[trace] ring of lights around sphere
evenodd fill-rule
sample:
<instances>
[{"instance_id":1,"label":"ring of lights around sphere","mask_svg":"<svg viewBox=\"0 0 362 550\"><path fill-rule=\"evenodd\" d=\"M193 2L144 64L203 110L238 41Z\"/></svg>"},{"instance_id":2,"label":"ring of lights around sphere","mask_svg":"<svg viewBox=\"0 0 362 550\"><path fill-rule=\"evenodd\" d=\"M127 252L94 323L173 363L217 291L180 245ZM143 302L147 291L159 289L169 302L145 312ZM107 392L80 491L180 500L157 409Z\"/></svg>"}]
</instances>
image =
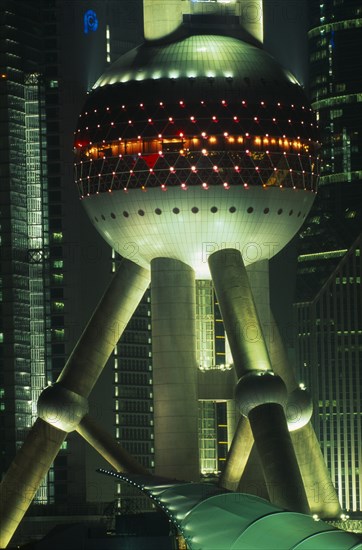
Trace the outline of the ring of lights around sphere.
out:
<instances>
[{"instance_id":1,"label":"ring of lights around sphere","mask_svg":"<svg viewBox=\"0 0 362 550\"><path fill-rule=\"evenodd\" d=\"M44 389L39 398L37 405L38 415L41 419L62 431L70 432L75 430L83 418L88 412L88 403L87 399L74 392L70 391L57 383Z\"/></svg>"},{"instance_id":2,"label":"ring of lights around sphere","mask_svg":"<svg viewBox=\"0 0 362 550\"><path fill-rule=\"evenodd\" d=\"M292 391L288 397L288 400L286 408L286 414L289 431L295 431L305 426L311 419L313 411L313 404L309 392L301 388L297 388Z\"/></svg>"},{"instance_id":3,"label":"ring of lights around sphere","mask_svg":"<svg viewBox=\"0 0 362 550\"><path fill-rule=\"evenodd\" d=\"M244 375L238 382L235 391L235 400L240 412L243 416L248 417L250 411L259 406L271 403L279 404L285 408L287 403L287 390L283 381L279 376L275 375L270 371L252 371Z\"/></svg>"},{"instance_id":4,"label":"ring of lights around sphere","mask_svg":"<svg viewBox=\"0 0 362 550\"><path fill-rule=\"evenodd\" d=\"M193 267L198 277L208 278L207 253L225 247L240 248L246 264L271 257L284 247L300 227L314 200L319 170L317 133L313 114L300 87L292 76L263 51L233 38L214 36L193 36L170 44L145 44L123 56L101 77L90 94L80 118L75 138L75 178L85 209L99 232L121 255L145 266L155 257L174 257Z\"/></svg>"}]
</instances>

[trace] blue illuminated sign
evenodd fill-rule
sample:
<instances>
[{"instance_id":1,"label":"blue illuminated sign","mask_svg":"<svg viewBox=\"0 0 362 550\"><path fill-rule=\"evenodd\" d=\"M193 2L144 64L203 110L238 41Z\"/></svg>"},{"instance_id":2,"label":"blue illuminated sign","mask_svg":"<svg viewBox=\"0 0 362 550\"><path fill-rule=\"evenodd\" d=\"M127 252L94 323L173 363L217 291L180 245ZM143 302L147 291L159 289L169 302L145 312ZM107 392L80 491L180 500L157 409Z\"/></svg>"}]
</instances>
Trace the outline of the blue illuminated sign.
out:
<instances>
[{"instance_id":1,"label":"blue illuminated sign","mask_svg":"<svg viewBox=\"0 0 362 550\"><path fill-rule=\"evenodd\" d=\"M333 49L335 47L335 43L334 39L335 35L335 31L332 31L331 34L330 44Z\"/></svg>"},{"instance_id":2,"label":"blue illuminated sign","mask_svg":"<svg viewBox=\"0 0 362 550\"><path fill-rule=\"evenodd\" d=\"M96 13L92 10L88 10L84 15L84 33L87 34L90 32L95 32L98 28L98 21Z\"/></svg>"}]
</instances>

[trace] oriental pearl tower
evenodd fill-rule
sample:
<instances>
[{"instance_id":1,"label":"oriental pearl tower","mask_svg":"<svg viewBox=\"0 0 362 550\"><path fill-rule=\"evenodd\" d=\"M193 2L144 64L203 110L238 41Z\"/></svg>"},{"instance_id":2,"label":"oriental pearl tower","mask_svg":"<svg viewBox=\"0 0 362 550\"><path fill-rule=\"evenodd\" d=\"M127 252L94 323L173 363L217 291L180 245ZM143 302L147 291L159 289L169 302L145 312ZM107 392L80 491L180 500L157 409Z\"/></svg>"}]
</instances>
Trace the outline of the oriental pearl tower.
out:
<instances>
[{"instance_id":1,"label":"oriental pearl tower","mask_svg":"<svg viewBox=\"0 0 362 550\"><path fill-rule=\"evenodd\" d=\"M262 2L238 1L216 2L144 0L145 43L120 58L99 78L86 100L75 134L75 182L88 217L107 242L125 257L56 383L43 391L38 403L38 419L1 487L9 496L3 518L3 546L7 544L68 432L76 430L119 471L143 474L144 470L88 415L87 399L113 349L149 284L151 285L156 474L186 480L198 480L198 406L195 312L195 279L212 279L229 341L236 377L235 399L241 413L219 485L232 491L238 488L252 450L258 457L270 502L285 509L333 518L341 512L310 422L312 410L307 393L300 388L278 337L268 346L261 325L261 318L270 317L268 291L262 267L293 238L311 208L317 189L319 169L319 144L315 117L299 83L262 49ZM10 490L21 476L22 491ZM42 448L42 460L33 461L38 448ZM250 338L250 325L257 337ZM290 418L290 409L298 412Z\"/></svg>"}]
</instances>

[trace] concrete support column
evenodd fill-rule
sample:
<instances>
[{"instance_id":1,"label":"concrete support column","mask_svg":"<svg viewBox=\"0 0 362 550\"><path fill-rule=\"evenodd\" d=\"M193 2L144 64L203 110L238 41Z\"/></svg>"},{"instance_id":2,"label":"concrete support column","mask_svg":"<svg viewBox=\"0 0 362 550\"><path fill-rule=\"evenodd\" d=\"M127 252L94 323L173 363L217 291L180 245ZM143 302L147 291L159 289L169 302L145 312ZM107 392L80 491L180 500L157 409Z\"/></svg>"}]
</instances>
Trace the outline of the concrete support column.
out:
<instances>
[{"instance_id":1,"label":"concrete support column","mask_svg":"<svg viewBox=\"0 0 362 550\"><path fill-rule=\"evenodd\" d=\"M50 467L67 433L74 430L87 412L87 398L103 369L112 351L149 284L149 272L128 260L124 260L98 305L56 383L43 391L38 402L38 411L39 417L30 431L22 448L20 449L0 485L0 547L5 548L27 510L40 484ZM97 442L101 443L101 433Z\"/></svg>"},{"instance_id":2,"label":"concrete support column","mask_svg":"<svg viewBox=\"0 0 362 550\"><path fill-rule=\"evenodd\" d=\"M67 434L57 429L38 418L32 428L3 479L0 486L0 548L6 548L19 524L31 503L40 484L55 458Z\"/></svg>"},{"instance_id":3,"label":"concrete support column","mask_svg":"<svg viewBox=\"0 0 362 550\"><path fill-rule=\"evenodd\" d=\"M290 394L289 401L289 409L293 416L290 423L292 425L294 420L299 423L302 419L300 428L291 432L291 437L306 491L311 513L316 514L322 518L340 517L341 510L336 491L333 485L311 422L306 420L310 417L304 409L305 402L301 399L304 394L299 388L297 379L294 370L287 357L281 335L274 319L272 319L273 330L270 345L270 355L274 371L282 377ZM303 423L303 416L306 417Z\"/></svg>"},{"instance_id":4,"label":"concrete support column","mask_svg":"<svg viewBox=\"0 0 362 550\"><path fill-rule=\"evenodd\" d=\"M151 261L151 293L152 315L154 416L155 424L155 474L187 480L199 480L198 425L197 376L195 306L196 300L194 271L188 266L177 260L162 258Z\"/></svg>"},{"instance_id":5,"label":"concrete support column","mask_svg":"<svg viewBox=\"0 0 362 550\"><path fill-rule=\"evenodd\" d=\"M123 259L118 270L96 308L89 322L83 332L75 348L71 354L57 381L66 388L84 397L88 397L112 352L145 292L149 284L149 271L129 260Z\"/></svg>"},{"instance_id":6,"label":"concrete support column","mask_svg":"<svg viewBox=\"0 0 362 550\"><path fill-rule=\"evenodd\" d=\"M248 419L243 416L239 416L239 421L236 428L229 451L226 463L224 469L221 474L219 484L222 487L233 491L237 491L241 477L244 472L250 453L254 443L254 439Z\"/></svg>"},{"instance_id":7,"label":"concrete support column","mask_svg":"<svg viewBox=\"0 0 362 550\"><path fill-rule=\"evenodd\" d=\"M236 370L240 378L236 390L236 398L241 414L248 418L261 463L266 484L271 502L281 507L301 512L308 513L309 509L303 483L294 452L283 408L287 400L287 392L284 382L272 372L270 360L252 294L247 273L240 252L234 249L226 249L212 254L209 258L209 266L233 357ZM232 453L229 453L228 462L233 459ZM239 457L244 461L246 457Z\"/></svg>"},{"instance_id":8,"label":"concrete support column","mask_svg":"<svg viewBox=\"0 0 362 550\"><path fill-rule=\"evenodd\" d=\"M262 332L261 337L263 336L268 350L270 356L269 348L271 320L270 303L269 274L269 260L263 260L247 265L246 269L253 298ZM259 335L255 335L256 339Z\"/></svg>"},{"instance_id":9,"label":"concrete support column","mask_svg":"<svg viewBox=\"0 0 362 550\"><path fill-rule=\"evenodd\" d=\"M76 428L76 430L93 448L119 472L124 472L145 475L150 473L139 463L116 441L114 437L107 432L104 428L89 415L87 414Z\"/></svg>"},{"instance_id":10,"label":"concrete support column","mask_svg":"<svg viewBox=\"0 0 362 550\"><path fill-rule=\"evenodd\" d=\"M289 431L282 406L276 403L269 403L255 407L249 413L249 419L258 453L262 466L267 490L271 502L282 507L308 514L310 511Z\"/></svg>"},{"instance_id":11,"label":"concrete support column","mask_svg":"<svg viewBox=\"0 0 362 550\"><path fill-rule=\"evenodd\" d=\"M237 375L241 377L247 371L271 371L271 366L267 348L264 339L256 307L249 282L249 278L240 253L235 249L226 249L213 253L209 258L209 266L223 319Z\"/></svg>"},{"instance_id":12,"label":"concrete support column","mask_svg":"<svg viewBox=\"0 0 362 550\"><path fill-rule=\"evenodd\" d=\"M226 401L227 409L227 419L228 441L228 448L230 448L232 440L236 431L240 415L238 410L234 399L230 399Z\"/></svg>"}]
</instances>

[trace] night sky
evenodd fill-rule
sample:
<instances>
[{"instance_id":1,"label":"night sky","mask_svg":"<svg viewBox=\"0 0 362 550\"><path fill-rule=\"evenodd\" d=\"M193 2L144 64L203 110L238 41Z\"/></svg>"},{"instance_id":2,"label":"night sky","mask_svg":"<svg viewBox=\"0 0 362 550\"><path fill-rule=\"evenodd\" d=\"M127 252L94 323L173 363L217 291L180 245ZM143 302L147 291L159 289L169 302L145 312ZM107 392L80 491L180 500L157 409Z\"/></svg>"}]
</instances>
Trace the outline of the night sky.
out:
<instances>
[{"instance_id":1,"label":"night sky","mask_svg":"<svg viewBox=\"0 0 362 550\"><path fill-rule=\"evenodd\" d=\"M307 4L307 0L264 0L264 18L265 48L277 58L281 64L293 72L303 86L307 86L307 67L308 63L307 54L307 27L308 21Z\"/></svg>"}]
</instances>

